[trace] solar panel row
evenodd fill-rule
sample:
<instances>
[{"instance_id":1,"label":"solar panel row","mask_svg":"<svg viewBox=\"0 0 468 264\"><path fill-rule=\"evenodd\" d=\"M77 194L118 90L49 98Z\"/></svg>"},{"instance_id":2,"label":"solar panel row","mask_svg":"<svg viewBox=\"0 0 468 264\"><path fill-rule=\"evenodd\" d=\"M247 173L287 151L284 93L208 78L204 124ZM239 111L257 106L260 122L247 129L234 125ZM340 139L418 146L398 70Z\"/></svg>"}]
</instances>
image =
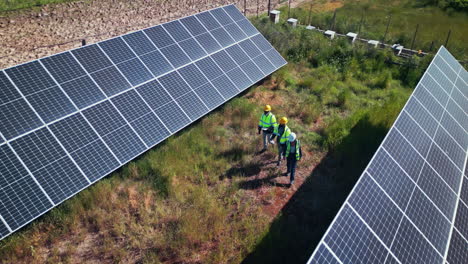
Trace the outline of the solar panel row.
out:
<instances>
[{"instance_id":1,"label":"solar panel row","mask_svg":"<svg viewBox=\"0 0 468 264\"><path fill-rule=\"evenodd\" d=\"M468 74L443 46L432 62L389 132L310 259L308 263L318 263L326 258L328 262L351 263L445 263L465 263L468 258L468 203L464 198L468 191L467 178L462 176L466 166L468 146Z\"/></svg>"},{"instance_id":2,"label":"solar panel row","mask_svg":"<svg viewBox=\"0 0 468 264\"><path fill-rule=\"evenodd\" d=\"M0 237L4 237L73 195L217 107L285 64L285 60L233 5L229 5L70 51L24 64L0 71L0 184Z\"/></svg>"}]
</instances>

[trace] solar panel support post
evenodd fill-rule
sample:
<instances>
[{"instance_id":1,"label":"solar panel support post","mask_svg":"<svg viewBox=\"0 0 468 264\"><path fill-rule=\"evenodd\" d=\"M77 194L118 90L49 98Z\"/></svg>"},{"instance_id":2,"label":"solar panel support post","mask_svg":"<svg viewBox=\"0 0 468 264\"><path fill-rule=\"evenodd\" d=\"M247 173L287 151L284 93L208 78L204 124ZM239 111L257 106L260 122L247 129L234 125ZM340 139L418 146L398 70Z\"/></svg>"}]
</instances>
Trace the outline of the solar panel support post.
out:
<instances>
[{"instance_id":1,"label":"solar panel support post","mask_svg":"<svg viewBox=\"0 0 468 264\"><path fill-rule=\"evenodd\" d=\"M417 23L416 28L413 38L410 50L413 50L417 34L419 26L419 23L418 25Z\"/></svg>"},{"instance_id":2,"label":"solar panel support post","mask_svg":"<svg viewBox=\"0 0 468 264\"><path fill-rule=\"evenodd\" d=\"M449 40L450 38L451 33L451 29L449 29L445 43L445 45L444 45L447 50Z\"/></svg>"}]
</instances>

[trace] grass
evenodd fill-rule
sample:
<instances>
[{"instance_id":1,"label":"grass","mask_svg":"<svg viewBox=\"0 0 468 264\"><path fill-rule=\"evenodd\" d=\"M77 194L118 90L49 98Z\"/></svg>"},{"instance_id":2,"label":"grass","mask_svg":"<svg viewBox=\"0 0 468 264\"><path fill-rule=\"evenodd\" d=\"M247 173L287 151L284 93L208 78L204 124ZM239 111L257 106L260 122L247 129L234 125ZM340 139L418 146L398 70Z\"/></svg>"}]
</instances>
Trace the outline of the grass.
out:
<instances>
[{"instance_id":1,"label":"grass","mask_svg":"<svg viewBox=\"0 0 468 264\"><path fill-rule=\"evenodd\" d=\"M303 262L308 256L344 199L398 114L431 58L416 58L400 66L386 63L393 58L390 53L358 45L352 46L343 40L329 41L319 33L268 23L266 16L253 21L258 28L287 59L289 64L243 94L125 166L77 195L23 229L0 242L0 263L77 262L204 263L258 263ZM262 104L272 103L276 116L289 116L291 127L302 140L305 150L317 166L292 200L272 222L264 207L246 186L245 177L259 173L260 167L253 157L259 147L259 138L255 133ZM273 201L277 187L267 186L266 202Z\"/></svg>"},{"instance_id":2,"label":"grass","mask_svg":"<svg viewBox=\"0 0 468 264\"><path fill-rule=\"evenodd\" d=\"M389 1L385 0L349 0L340 2L344 4L337 11L334 29L338 32L345 34L349 32L358 32L362 17L363 21L360 31L361 38L383 40L389 16L392 16L388 33L385 39L385 43L399 43L410 49L417 24L420 24L414 46L416 50L430 51L432 40L434 44L433 53L440 45L444 45L447 37L448 31L452 30L448 45L448 49L460 60L468 60L468 28L465 24L468 20L468 12L463 12L452 9L444 9L434 6L425 5L423 0L416 1L412 0ZM329 1L313 1L312 15L310 19L312 25L325 29L330 29L332 24L333 10L323 12L323 6ZM306 24L309 20L309 13L310 3L305 3L299 8L291 8L291 16L298 18L300 23ZM287 7L281 7L282 18L287 20Z\"/></svg>"}]
</instances>

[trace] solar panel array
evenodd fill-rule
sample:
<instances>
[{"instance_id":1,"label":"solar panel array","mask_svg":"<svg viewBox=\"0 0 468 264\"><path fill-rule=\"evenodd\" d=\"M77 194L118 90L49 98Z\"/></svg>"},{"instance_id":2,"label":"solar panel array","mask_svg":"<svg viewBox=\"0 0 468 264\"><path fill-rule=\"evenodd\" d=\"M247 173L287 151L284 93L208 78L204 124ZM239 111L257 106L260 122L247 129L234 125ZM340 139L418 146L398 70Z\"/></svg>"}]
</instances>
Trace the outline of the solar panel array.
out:
<instances>
[{"instance_id":1,"label":"solar panel array","mask_svg":"<svg viewBox=\"0 0 468 264\"><path fill-rule=\"evenodd\" d=\"M98 180L209 112L285 64L285 60L241 13L234 5L228 5L146 29L0 71L0 238L3 238Z\"/></svg>"},{"instance_id":2,"label":"solar panel array","mask_svg":"<svg viewBox=\"0 0 468 264\"><path fill-rule=\"evenodd\" d=\"M308 263L468 263L468 179L466 169L468 142L468 73L445 48L441 47L394 124L315 250Z\"/></svg>"}]
</instances>

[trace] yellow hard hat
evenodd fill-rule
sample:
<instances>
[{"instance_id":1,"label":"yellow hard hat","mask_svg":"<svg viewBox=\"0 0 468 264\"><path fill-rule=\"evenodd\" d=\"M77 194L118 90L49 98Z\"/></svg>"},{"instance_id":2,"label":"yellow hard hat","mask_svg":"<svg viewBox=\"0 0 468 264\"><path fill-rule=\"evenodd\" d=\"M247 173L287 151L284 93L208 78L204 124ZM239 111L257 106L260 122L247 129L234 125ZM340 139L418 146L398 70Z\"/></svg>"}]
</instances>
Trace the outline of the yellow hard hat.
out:
<instances>
[{"instance_id":1,"label":"yellow hard hat","mask_svg":"<svg viewBox=\"0 0 468 264\"><path fill-rule=\"evenodd\" d=\"M282 117L279 122L279 123L284 125L288 123L288 119L286 117Z\"/></svg>"},{"instance_id":2,"label":"yellow hard hat","mask_svg":"<svg viewBox=\"0 0 468 264\"><path fill-rule=\"evenodd\" d=\"M271 106L269 105L265 105L264 110L265 111L271 111Z\"/></svg>"}]
</instances>

